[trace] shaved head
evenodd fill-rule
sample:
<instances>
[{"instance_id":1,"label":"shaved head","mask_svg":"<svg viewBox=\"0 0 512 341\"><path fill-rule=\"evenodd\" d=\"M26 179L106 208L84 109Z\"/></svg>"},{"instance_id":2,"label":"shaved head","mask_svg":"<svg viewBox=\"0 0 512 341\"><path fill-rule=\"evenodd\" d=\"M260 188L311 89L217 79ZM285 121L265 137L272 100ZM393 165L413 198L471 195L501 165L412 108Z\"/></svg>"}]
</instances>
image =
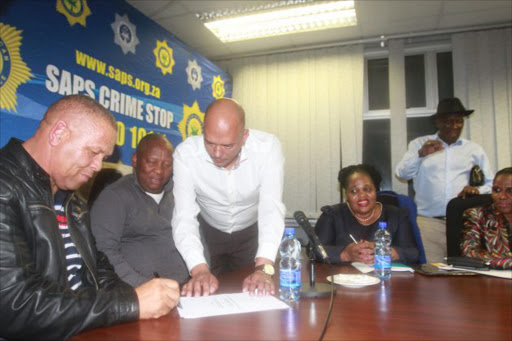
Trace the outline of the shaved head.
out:
<instances>
[{"instance_id":1,"label":"shaved head","mask_svg":"<svg viewBox=\"0 0 512 341\"><path fill-rule=\"evenodd\" d=\"M137 157L142 157L142 156L146 151L151 144L152 146L152 142L162 142L169 150L171 154L173 153L174 149L172 144L165 135L156 133L152 133L147 135L142 138L137 146L136 151Z\"/></svg>"},{"instance_id":2,"label":"shaved head","mask_svg":"<svg viewBox=\"0 0 512 341\"><path fill-rule=\"evenodd\" d=\"M249 135L249 131L245 129L245 112L242 106L232 99L224 98L212 102L208 107L205 114L204 125L204 132L203 136L206 149L211 158L213 163L218 167L230 169L234 166L239 157L241 149Z\"/></svg>"},{"instance_id":3,"label":"shaved head","mask_svg":"<svg viewBox=\"0 0 512 341\"><path fill-rule=\"evenodd\" d=\"M206 110L204 122L206 127L207 123L213 122L213 124L218 123L219 120L223 120L230 124L232 129L237 128L241 130L245 129L245 112L242 106L237 102L233 99L229 98L223 98L217 100L213 102L208 106Z\"/></svg>"}]
</instances>

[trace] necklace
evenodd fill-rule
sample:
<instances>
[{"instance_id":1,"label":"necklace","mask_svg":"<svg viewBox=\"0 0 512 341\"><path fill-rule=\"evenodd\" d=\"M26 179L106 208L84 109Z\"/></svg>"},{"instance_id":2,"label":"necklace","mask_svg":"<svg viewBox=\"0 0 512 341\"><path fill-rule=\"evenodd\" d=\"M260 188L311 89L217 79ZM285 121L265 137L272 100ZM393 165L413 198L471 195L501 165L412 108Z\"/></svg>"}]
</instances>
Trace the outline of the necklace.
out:
<instances>
[{"instance_id":1,"label":"necklace","mask_svg":"<svg viewBox=\"0 0 512 341\"><path fill-rule=\"evenodd\" d=\"M358 214L353 212L349 204L347 203L349 210L356 219L362 222L368 222L373 216L375 212L376 206L374 206L368 217L364 218L364 217ZM375 203L381 205L381 203L379 202Z\"/></svg>"}]
</instances>

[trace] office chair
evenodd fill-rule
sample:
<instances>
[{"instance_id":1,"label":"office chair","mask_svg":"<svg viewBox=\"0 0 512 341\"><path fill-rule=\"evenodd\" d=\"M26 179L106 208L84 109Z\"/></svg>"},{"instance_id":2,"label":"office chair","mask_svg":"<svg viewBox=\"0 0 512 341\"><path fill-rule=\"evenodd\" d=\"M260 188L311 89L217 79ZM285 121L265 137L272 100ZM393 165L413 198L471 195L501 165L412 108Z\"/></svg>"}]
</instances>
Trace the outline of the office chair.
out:
<instances>
[{"instance_id":1,"label":"office chair","mask_svg":"<svg viewBox=\"0 0 512 341\"><path fill-rule=\"evenodd\" d=\"M461 252L460 248L463 226L463 212L467 209L474 207L486 205L492 203L492 199L490 194L473 196L463 199L458 197L453 199L448 203L446 211L446 234L447 256L452 257L461 256Z\"/></svg>"},{"instance_id":2,"label":"office chair","mask_svg":"<svg viewBox=\"0 0 512 341\"><path fill-rule=\"evenodd\" d=\"M405 195L399 194L393 191L378 191L377 194L377 200L383 204L392 205L403 208L407 208L409 211L409 220L411 225L412 231L416 241L418 249L420 253L419 262L421 264L426 264L426 258L423 243L421 238L421 234L419 228L417 224L417 209L416 205L412 199Z\"/></svg>"}]
</instances>

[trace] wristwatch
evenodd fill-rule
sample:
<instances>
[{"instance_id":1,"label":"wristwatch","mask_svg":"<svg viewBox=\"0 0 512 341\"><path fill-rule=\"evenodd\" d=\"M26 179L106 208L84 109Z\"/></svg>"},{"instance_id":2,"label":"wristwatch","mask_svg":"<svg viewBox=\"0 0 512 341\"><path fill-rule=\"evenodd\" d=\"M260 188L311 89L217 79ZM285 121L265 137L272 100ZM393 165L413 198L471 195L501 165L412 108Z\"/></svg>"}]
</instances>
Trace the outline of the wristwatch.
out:
<instances>
[{"instance_id":1,"label":"wristwatch","mask_svg":"<svg viewBox=\"0 0 512 341\"><path fill-rule=\"evenodd\" d=\"M260 265L255 267L256 271L261 271L266 274L270 276L273 276L275 272L274 266L271 264L262 264Z\"/></svg>"}]
</instances>

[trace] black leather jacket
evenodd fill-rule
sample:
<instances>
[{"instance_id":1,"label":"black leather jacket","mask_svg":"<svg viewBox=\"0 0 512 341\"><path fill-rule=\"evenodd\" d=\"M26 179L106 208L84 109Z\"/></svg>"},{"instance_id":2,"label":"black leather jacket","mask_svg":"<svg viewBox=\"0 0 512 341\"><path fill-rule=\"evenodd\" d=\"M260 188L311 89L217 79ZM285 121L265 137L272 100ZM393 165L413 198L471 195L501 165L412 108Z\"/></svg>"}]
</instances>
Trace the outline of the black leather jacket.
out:
<instances>
[{"instance_id":1,"label":"black leather jacket","mask_svg":"<svg viewBox=\"0 0 512 341\"><path fill-rule=\"evenodd\" d=\"M120 322L136 320L139 314L138 300L134 289L119 279L105 255L97 250L90 230L89 213L86 205L75 193L69 196L65 204L69 228L74 243L84 262L82 269L82 287L73 292L68 284L64 246L53 208L53 198L49 176L31 157L22 146L20 140L12 139L0 152L0 338L15 339L63 339L86 329L115 324Z\"/></svg>"}]
</instances>

